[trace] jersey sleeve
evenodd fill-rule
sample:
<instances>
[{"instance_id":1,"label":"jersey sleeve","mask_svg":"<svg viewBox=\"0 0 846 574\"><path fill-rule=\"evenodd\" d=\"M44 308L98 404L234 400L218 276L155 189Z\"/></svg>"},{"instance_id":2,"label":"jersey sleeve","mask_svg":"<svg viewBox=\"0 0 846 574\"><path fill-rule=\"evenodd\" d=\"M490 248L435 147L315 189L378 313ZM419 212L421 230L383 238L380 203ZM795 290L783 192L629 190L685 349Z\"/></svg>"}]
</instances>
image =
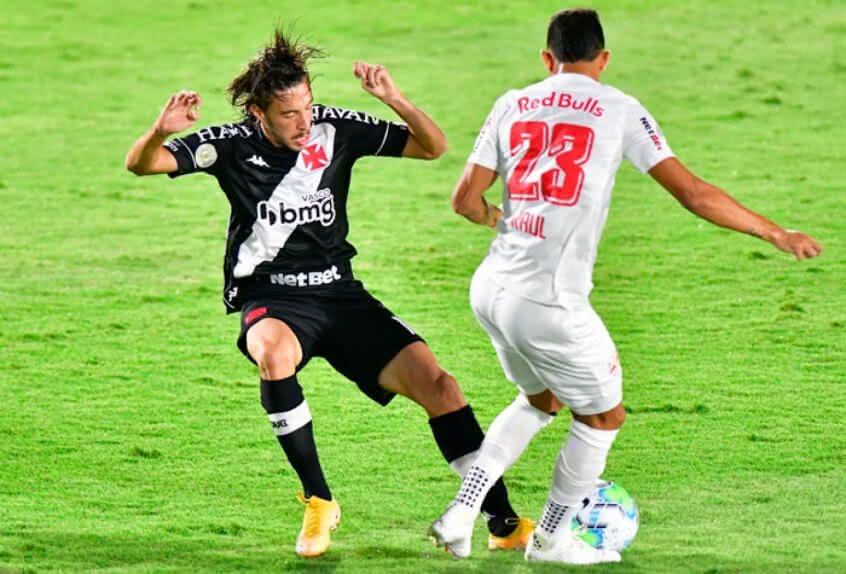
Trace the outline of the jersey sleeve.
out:
<instances>
[{"instance_id":1,"label":"jersey sleeve","mask_svg":"<svg viewBox=\"0 0 846 574\"><path fill-rule=\"evenodd\" d=\"M628 111L625 120L623 155L640 171L645 173L662 161L674 155L656 120L652 116L638 101L634 100Z\"/></svg>"},{"instance_id":2,"label":"jersey sleeve","mask_svg":"<svg viewBox=\"0 0 846 574\"><path fill-rule=\"evenodd\" d=\"M353 112L364 120L350 119L344 122L345 133L348 140L348 144L355 158L366 156L382 156L397 157L401 156L407 142L409 135L408 127L402 123L389 121L367 115L361 112Z\"/></svg>"},{"instance_id":3,"label":"jersey sleeve","mask_svg":"<svg viewBox=\"0 0 846 574\"><path fill-rule=\"evenodd\" d=\"M176 171L168 174L171 178L198 172L205 172L216 176L224 162L230 145L230 139L219 135L230 128L225 125L208 127L181 137L174 138L165 143L164 147L170 151L176 159L178 167Z\"/></svg>"},{"instance_id":4,"label":"jersey sleeve","mask_svg":"<svg viewBox=\"0 0 846 574\"><path fill-rule=\"evenodd\" d=\"M507 104L504 97L500 97L495 103L478 135L473 149L468 159L468 163L474 163L493 170L497 170L499 154L499 127L506 110Z\"/></svg>"}]
</instances>

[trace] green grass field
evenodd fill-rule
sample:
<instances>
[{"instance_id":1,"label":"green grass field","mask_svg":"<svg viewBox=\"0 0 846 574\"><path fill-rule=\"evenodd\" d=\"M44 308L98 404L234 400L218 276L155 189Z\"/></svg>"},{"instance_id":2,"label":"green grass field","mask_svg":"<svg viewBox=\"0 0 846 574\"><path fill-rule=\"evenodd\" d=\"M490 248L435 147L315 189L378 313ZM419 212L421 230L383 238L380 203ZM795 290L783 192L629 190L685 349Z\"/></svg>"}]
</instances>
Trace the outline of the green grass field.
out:
<instances>
[{"instance_id":1,"label":"green grass field","mask_svg":"<svg viewBox=\"0 0 846 574\"><path fill-rule=\"evenodd\" d=\"M459 485L434 446L423 410L401 399L382 411L318 359L300 376L314 416L323 466L345 515L328 555L311 562L297 558L292 549L301 518L296 479L273 438L258 399L258 375L234 348L238 319L225 316L218 292L228 207L213 178L135 178L123 169L124 154L174 90L195 88L205 96L201 124L232 120L223 89L270 36L274 21L296 22L296 29L332 55L313 67L317 100L391 117L390 111L361 91L349 70L353 59L387 64L403 91L442 124L452 146L436 163L367 159L357 166L350 198L357 273L375 294L426 337L444 366L455 374L485 427L514 396L467 304L470 275L486 251L491 235L451 214L449 196L482 122L497 95L543 77L539 56L549 15L562 6L549 1L483 2L293 2L0 0L0 495L0 572L560 572L569 568L524 564L521 554L488 554L480 522L472 559L459 563L432 547L424 533ZM635 494L642 511L641 532L621 564L586 571L650 573L846 572L846 390L846 212L843 139L846 114L846 8L842 1L691 2L597 1L613 58L604 80L638 97L658 118L675 152L694 170L786 227L803 229L824 243L827 251L817 260L797 262L760 241L711 227L683 210L653 182L624 165L598 261L592 300L616 340L625 367L628 417L605 472ZM537 439L507 476L516 508L536 519L545 500L554 458L568 426L563 416Z\"/></svg>"}]
</instances>

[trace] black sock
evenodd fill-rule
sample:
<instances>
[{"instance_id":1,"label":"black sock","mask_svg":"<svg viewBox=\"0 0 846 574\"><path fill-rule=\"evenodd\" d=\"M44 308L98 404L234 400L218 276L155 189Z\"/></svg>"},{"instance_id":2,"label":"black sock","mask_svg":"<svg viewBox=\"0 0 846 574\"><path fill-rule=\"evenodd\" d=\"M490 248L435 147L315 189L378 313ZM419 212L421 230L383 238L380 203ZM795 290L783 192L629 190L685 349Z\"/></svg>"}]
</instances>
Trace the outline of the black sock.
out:
<instances>
[{"instance_id":1,"label":"black sock","mask_svg":"<svg viewBox=\"0 0 846 574\"><path fill-rule=\"evenodd\" d=\"M275 380L261 380L261 401L270 419L275 434L289 462L299 476L306 497L314 495L326 500L331 500L331 494L320 465L314 437L311 416L295 375L285 379Z\"/></svg>"},{"instance_id":2,"label":"black sock","mask_svg":"<svg viewBox=\"0 0 846 574\"><path fill-rule=\"evenodd\" d=\"M433 418L429 422L437 444L448 463L479 449L484 438L484 434L476 419L471 407L467 405L461 409ZM507 536L516 529L518 516L510 504L506 487L501 477L492 486L482 504L482 511L488 515L488 530L496 536Z\"/></svg>"}]
</instances>

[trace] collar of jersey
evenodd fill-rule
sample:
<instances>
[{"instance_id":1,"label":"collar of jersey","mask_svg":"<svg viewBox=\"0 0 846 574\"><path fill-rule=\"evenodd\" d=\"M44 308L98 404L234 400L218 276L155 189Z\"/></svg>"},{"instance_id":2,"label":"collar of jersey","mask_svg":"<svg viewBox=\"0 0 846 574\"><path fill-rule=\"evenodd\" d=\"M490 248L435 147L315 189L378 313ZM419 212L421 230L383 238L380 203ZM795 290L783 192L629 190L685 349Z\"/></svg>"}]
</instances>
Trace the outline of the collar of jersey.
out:
<instances>
[{"instance_id":1,"label":"collar of jersey","mask_svg":"<svg viewBox=\"0 0 846 574\"><path fill-rule=\"evenodd\" d=\"M564 79L569 80L576 79L580 79L585 80L591 83L597 84L598 82L592 78L584 74L573 72L558 72L558 73L551 75L550 78Z\"/></svg>"}]
</instances>

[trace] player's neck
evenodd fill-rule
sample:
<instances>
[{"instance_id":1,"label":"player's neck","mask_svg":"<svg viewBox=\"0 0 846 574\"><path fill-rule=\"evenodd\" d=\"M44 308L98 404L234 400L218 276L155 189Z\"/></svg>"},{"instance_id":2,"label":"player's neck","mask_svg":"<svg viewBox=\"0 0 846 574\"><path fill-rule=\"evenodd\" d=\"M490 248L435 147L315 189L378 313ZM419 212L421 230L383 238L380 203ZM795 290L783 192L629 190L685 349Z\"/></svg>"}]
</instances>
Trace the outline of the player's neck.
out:
<instances>
[{"instance_id":1,"label":"player's neck","mask_svg":"<svg viewBox=\"0 0 846 574\"><path fill-rule=\"evenodd\" d=\"M286 150L291 151L283 142L277 142L274 138L273 139L265 128L262 122L258 121L260 133L264 140L270 144L275 148L282 150Z\"/></svg>"},{"instance_id":2,"label":"player's neck","mask_svg":"<svg viewBox=\"0 0 846 574\"><path fill-rule=\"evenodd\" d=\"M599 82L601 70L599 68L594 62L585 62L563 63L559 62L550 74L552 75L561 73L580 74L589 77L595 81Z\"/></svg>"}]
</instances>

